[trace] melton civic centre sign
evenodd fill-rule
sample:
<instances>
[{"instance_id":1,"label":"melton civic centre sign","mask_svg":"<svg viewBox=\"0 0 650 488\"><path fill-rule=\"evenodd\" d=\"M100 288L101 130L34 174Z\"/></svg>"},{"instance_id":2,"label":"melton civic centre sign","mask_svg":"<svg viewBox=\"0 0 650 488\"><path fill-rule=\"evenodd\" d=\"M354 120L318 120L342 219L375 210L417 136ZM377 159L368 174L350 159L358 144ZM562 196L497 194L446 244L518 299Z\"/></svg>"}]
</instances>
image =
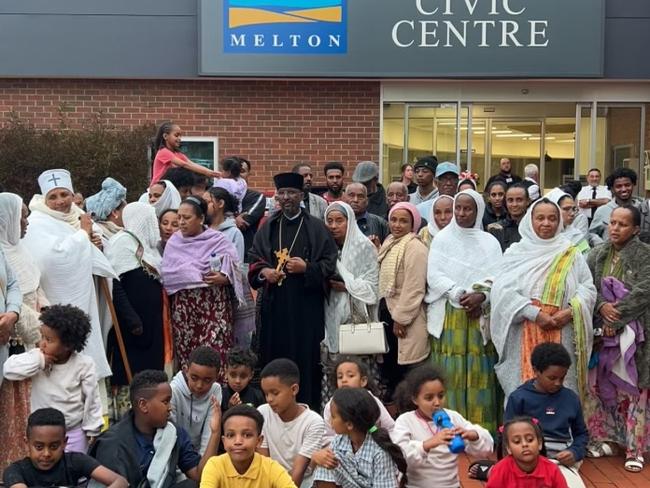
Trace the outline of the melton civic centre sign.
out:
<instances>
[{"instance_id":1,"label":"melton civic centre sign","mask_svg":"<svg viewBox=\"0 0 650 488\"><path fill-rule=\"evenodd\" d=\"M225 53L237 54L252 53L297 54L343 54L347 52L346 0L223 0L223 49Z\"/></svg>"},{"instance_id":2,"label":"melton civic centre sign","mask_svg":"<svg viewBox=\"0 0 650 488\"><path fill-rule=\"evenodd\" d=\"M603 76L604 0L200 0L199 19L199 71L200 75L241 76L383 77L599 77Z\"/></svg>"}]
</instances>

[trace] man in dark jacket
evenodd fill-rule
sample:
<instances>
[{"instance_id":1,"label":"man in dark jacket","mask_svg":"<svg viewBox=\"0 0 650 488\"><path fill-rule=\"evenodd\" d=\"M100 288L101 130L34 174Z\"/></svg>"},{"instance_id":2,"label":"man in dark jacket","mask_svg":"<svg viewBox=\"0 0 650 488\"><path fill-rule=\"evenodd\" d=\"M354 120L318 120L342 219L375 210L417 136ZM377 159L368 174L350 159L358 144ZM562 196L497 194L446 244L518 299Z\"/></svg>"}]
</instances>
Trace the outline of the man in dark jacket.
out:
<instances>
[{"instance_id":1,"label":"man in dark jacket","mask_svg":"<svg viewBox=\"0 0 650 488\"><path fill-rule=\"evenodd\" d=\"M354 183L361 183L365 185L367 189L368 204L367 211L372 214L376 215L383 218L388 212L388 205L384 188L378 181L379 175L379 168L377 164L371 161L361 161L356 167L352 179Z\"/></svg>"},{"instance_id":2,"label":"man in dark jacket","mask_svg":"<svg viewBox=\"0 0 650 488\"><path fill-rule=\"evenodd\" d=\"M253 190L249 186L242 201L242 212L236 217L237 226L242 233L244 237L245 255L244 262L248 263L248 252L252 246L254 237L260 221L265 214L266 204L266 199L263 193ZM251 170L251 165L249 161L240 157L242 169L240 175L247 183Z\"/></svg>"},{"instance_id":3,"label":"man in dark jacket","mask_svg":"<svg viewBox=\"0 0 650 488\"><path fill-rule=\"evenodd\" d=\"M522 177L512 174L512 164L509 158L502 158L500 161L500 172L497 174L490 177L486 184L486 187L490 185L493 181L498 180L505 182L508 186L522 181Z\"/></svg>"},{"instance_id":4,"label":"man in dark jacket","mask_svg":"<svg viewBox=\"0 0 650 488\"><path fill-rule=\"evenodd\" d=\"M354 212L358 226L362 233L377 245L381 245L390 232L387 221L383 218L368 212L368 200L366 186L360 183L349 183L346 188L343 196L343 200L350 205Z\"/></svg>"}]
</instances>

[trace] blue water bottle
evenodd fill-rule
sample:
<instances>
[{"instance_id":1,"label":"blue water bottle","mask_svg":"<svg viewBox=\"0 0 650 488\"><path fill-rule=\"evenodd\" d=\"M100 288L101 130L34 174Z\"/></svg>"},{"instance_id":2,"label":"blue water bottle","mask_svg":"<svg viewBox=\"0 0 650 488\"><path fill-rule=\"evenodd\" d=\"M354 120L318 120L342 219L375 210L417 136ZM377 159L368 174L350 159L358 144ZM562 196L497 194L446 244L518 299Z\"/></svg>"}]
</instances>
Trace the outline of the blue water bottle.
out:
<instances>
[{"instance_id":1,"label":"blue water bottle","mask_svg":"<svg viewBox=\"0 0 650 488\"><path fill-rule=\"evenodd\" d=\"M445 410L441 409L433 413L432 418L433 422L438 428L445 429L453 429L454 427L451 421L449 416ZM460 434L456 434L449 445L449 449L451 453L458 454L464 452L465 448L465 443Z\"/></svg>"}]
</instances>

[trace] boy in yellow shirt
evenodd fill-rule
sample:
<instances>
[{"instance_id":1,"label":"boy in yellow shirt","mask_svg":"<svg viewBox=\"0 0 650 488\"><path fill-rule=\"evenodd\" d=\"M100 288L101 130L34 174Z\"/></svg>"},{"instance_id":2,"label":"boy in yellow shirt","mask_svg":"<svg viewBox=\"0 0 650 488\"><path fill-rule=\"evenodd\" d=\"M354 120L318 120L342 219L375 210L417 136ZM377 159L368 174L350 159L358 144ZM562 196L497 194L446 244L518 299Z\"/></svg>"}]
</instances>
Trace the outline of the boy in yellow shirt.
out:
<instances>
[{"instance_id":1,"label":"boy in yellow shirt","mask_svg":"<svg viewBox=\"0 0 650 488\"><path fill-rule=\"evenodd\" d=\"M223 416L222 427L222 439L226 454L210 458L203 471L199 488L296 488L288 472L277 462L256 452L260 446L263 439L262 430L264 420L261 414L253 407L243 404L232 407Z\"/></svg>"}]
</instances>

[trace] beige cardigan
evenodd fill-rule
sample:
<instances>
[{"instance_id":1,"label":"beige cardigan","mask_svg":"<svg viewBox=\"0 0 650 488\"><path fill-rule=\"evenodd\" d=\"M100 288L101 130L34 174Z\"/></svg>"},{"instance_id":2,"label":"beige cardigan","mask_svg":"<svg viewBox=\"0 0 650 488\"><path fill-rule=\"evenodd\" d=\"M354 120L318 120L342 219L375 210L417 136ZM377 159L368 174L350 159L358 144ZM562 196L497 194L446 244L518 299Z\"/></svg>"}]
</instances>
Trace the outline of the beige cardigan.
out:
<instances>
[{"instance_id":1,"label":"beige cardigan","mask_svg":"<svg viewBox=\"0 0 650 488\"><path fill-rule=\"evenodd\" d=\"M395 293L390 297L385 298L387 306L394 322L408 326L406 338L398 338L398 364L407 365L421 362L429 356L431 348L427 330L426 307L424 299L426 293L427 279L428 250L425 244L416 238L411 240L407 245L403 259L399 266L395 280Z\"/></svg>"}]
</instances>

